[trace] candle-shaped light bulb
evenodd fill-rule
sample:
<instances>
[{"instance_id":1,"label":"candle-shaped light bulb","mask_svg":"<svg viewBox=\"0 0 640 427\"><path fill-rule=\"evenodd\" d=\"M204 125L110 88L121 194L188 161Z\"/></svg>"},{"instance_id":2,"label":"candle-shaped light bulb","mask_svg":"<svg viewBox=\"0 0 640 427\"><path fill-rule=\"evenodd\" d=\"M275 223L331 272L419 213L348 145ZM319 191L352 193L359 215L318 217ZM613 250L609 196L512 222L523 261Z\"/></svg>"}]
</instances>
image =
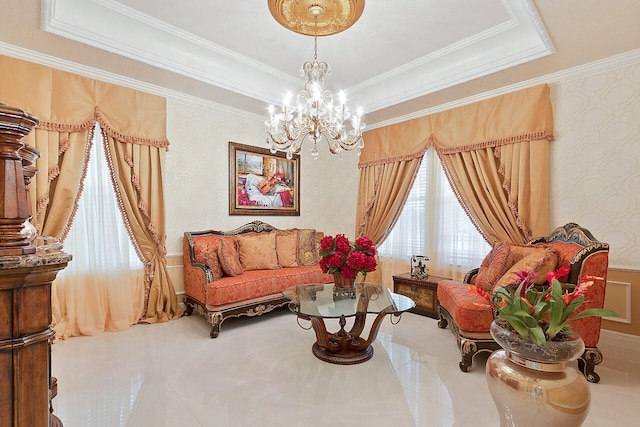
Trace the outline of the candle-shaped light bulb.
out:
<instances>
[{"instance_id":1,"label":"candle-shaped light bulb","mask_svg":"<svg viewBox=\"0 0 640 427\"><path fill-rule=\"evenodd\" d=\"M361 132L360 131L361 125L361 117L363 113L363 111L361 107L358 107L357 111L356 116L354 119L354 127L357 133Z\"/></svg>"},{"instance_id":2,"label":"candle-shaped light bulb","mask_svg":"<svg viewBox=\"0 0 640 427\"><path fill-rule=\"evenodd\" d=\"M343 106L346 102L346 95L344 91L342 89L339 93L340 105Z\"/></svg>"}]
</instances>

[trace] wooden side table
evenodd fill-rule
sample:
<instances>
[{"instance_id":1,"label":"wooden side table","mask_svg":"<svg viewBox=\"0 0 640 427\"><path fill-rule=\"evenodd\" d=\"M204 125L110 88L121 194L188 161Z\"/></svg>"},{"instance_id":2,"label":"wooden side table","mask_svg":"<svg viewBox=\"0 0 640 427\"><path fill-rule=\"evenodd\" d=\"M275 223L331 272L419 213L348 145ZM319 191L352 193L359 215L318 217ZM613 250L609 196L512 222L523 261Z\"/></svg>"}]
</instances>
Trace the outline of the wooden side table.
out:
<instances>
[{"instance_id":1,"label":"wooden side table","mask_svg":"<svg viewBox=\"0 0 640 427\"><path fill-rule=\"evenodd\" d=\"M410 272L393 276L394 286L394 293L404 295L415 301L416 305L410 312L428 316L434 318L438 318L439 305L437 297L437 285L440 280L449 280L447 278L429 275L427 279L419 279L410 275Z\"/></svg>"}]
</instances>

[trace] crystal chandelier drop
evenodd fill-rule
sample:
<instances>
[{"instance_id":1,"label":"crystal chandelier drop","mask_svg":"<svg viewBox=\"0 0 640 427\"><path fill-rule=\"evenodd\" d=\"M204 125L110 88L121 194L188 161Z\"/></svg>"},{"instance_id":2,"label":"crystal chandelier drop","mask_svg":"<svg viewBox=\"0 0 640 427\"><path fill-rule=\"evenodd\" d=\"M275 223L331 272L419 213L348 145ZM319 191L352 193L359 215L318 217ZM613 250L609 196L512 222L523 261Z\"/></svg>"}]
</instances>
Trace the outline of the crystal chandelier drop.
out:
<instances>
[{"instance_id":1,"label":"crystal chandelier drop","mask_svg":"<svg viewBox=\"0 0 640 427\"><path fill-rule=\"evenodd\" d=\"M265 123L269 129L267 143L274 154L278 151L285 151L288 159L299 152L304 141L309 140L312 144L311 153L315 160L319 155L318 142L324 139L327 143L331 153L337 154L344 150L348 151L356 149L358 154L364 146L362 131L366 126L362 121L362 108L358 109L353 115L346 104L346 95L341 91L336 101L332 92L325 87L324 77L330 74L329 63L317 61L317 37L314 37L314 57L313 62L306 61L302 66L301 75L306 77L305 87L299 91L293 103L289 92L285 97L280 111L276 111L273 105L269 105L269 118Z\"/></svg>"}]
</instances>

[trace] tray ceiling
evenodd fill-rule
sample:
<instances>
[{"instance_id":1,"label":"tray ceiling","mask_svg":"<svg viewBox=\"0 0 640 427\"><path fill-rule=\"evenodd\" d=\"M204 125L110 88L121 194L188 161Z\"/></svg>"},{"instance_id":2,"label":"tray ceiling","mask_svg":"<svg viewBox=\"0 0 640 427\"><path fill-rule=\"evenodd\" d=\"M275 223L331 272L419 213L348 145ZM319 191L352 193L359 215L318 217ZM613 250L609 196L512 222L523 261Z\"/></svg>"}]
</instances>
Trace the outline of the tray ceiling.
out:
<instances>
[{"instance_id":1,"label":"tray ceiling","mask_svg":"<svg viewBox=\"0 0 640 427\"><path fill-rule=\"evenodd\" d=\"M150 0L95 0L91 1L43 0L41 27L44 31L141 62L224 90L214 91L217 103L241 108L255 114L264 114L267 104L279 102L287 91L295 92L304 84L299 72L301 64L313 57L313 38L293 33L280 26L269 13L267 1L182 0L178 2ZM330 63L332 70L326 85L333 91L346 90L351 105L363 107L366 115L419 97L554 53L554 48L531 0L405 0L383 1L368 0L361 18L353 27L339 34L318 38L318 59Z\"/></svg>"}]
</instances>

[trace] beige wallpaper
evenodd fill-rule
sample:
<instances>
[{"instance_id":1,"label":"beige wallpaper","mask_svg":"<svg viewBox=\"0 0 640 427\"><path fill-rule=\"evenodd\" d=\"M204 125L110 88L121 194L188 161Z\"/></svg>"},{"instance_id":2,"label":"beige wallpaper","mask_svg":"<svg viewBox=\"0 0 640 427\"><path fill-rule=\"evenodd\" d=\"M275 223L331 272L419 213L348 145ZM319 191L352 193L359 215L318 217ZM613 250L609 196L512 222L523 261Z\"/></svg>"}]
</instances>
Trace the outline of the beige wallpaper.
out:
<instances>
[{"instance_id":1,"label":"beige wallpaper","mask_svg":"<svg viewBox=\"0 0 640 427\"><path fill-rule=\"evenodd\" d=\"M551 178L550 223L554 225L575 222L589 229L599 241L610 243L610 266L640 269L640 63L550 86L554 109L555 135L556 141L552 143L551 160Z\"/></svg>"},{"instance_id":2,"label":"beige wallpaper","mask_svg":"<svg viewBox=\"0 0 640 427\"><path fill-rule=\"evenodd\" d=\"M329 234L344 233L352 238L355 228L355 216L358 181L357 156L355 152L344 153L341 157L330 154L326 147L320 146L320 157L316 161L309 155L309 146L304 146L301 156L300 203L301 215L297 217L271 216L228 216L228 142L232 141L266 148L266 129L263 122L224 112L202 109L169 100L167 104L167 132L171 145L167 155L165 179L165 191L167 215L167 247L169 256L182 254L182 239L184 231L195 231L211 229L229 230L256 219L269 223L279 228L315 228Z\"/></svg>"},{"instance_id":3,"label":"beige wallpaper","mask_svg":"<svg viewBox=\"0 0 640 427\"><path fill-rule=\"evenodd\" d=\"M627 270L640 270L640 63L557 83L550 83L555 123L555 140L551 146L550 224L554 226L575 222L589 229L597 239L611 244L610 266ZM178 292L183 291L181 262L183 232L212 229L228 230L258 218L279 228L302 227L316 228L329 234L344 233L353 237L358 174L356 153L344 153L342 160L322 147L320 159L314 162L305 146L301 160L301 217L276 217L270 216L248 217L228 215L228 141L265 147L266 132L262 122L233 114L186 105L169 99L168 104L167 130L171 146L167 155L166 172L167 242L171 277ZM631 323L631 310L623 323L607 321L607 328L638 335L637 327ZM629 306L638 298L633 281L621 281L621 285L629 292L621 303Z\"/></svg>"}]
</instances>

